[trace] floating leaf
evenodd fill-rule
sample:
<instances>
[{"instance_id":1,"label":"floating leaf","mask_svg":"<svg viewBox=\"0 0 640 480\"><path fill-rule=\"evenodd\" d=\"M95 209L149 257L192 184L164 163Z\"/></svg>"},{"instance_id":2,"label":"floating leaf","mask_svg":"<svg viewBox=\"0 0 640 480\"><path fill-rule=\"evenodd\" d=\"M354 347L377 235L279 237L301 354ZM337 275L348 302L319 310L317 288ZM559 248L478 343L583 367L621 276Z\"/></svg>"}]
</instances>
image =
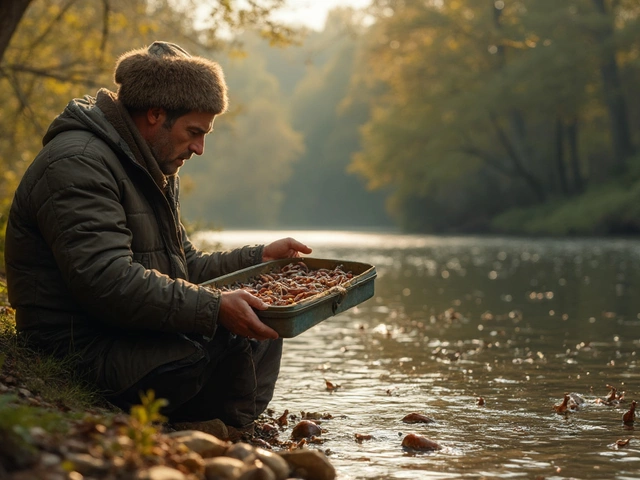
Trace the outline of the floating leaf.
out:
<instances>
[{"instance_id":1,"label":"floating leaf","mask_svg":"<svg viewBox=\"0 0 640 480\"><path fill-rule=\"evenodd\" d=\"M630 409L624 414L622 419L624 423L628 425L633 424L635 419L635 415L636 401L632 401L631 404Z\"/></svg>"}]
</instances>

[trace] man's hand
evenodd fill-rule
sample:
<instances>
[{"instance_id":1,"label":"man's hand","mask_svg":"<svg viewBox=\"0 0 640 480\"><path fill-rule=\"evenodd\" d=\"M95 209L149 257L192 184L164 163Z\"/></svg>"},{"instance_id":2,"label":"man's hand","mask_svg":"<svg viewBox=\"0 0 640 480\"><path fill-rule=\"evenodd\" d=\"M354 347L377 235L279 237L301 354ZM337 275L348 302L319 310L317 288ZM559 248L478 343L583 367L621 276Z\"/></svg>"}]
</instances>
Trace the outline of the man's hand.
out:
<instances>
[{"instance_id":1,"label":"man's hand","mask_svg":"<svg viewBox=\"0 0 640 480\"><path fill-rule=\"evenodd\" d=\"M268 308L267 304L257 297L243 290L236 290L229 292L222 292L220 301L219 318L219 323L231 332L239 336L253 338L259 340L274 339L278 338L278 333L266 325L259 319L254 310L264 310ZM264 247L262 261L264 262L284 258L299 257L301 253L307 254L312 252L311 248L289 237L272 242Z\"/></svg>"},{"instance_id":2,"label":"man's hand","mask_svg":"<svg viewBox=\"0 0 640 480\"><path fill-rule=\"evenodd\" d=\"M308 254L312 252L312 249L293 238L289 237L277 240L265 246L262 258L263 262L285 258L295 257L299 257L301 253Z\"/></svg>"},{"instance_id":3,"label":"man's hand","mask_svg":"<svg viewBox=\"0 0 640 480\"><path fill-rule=\"evenodd\" d=\"M229 292L223 292L221 295L218 322L228 330L233 333L239 336L253 338L259 340L274 339L278 338L278 333L266 325L259 319L253 309L264 310L268 308L268 305L258 298L243 290L237 290Z\"/></svg>"}]
</instances>

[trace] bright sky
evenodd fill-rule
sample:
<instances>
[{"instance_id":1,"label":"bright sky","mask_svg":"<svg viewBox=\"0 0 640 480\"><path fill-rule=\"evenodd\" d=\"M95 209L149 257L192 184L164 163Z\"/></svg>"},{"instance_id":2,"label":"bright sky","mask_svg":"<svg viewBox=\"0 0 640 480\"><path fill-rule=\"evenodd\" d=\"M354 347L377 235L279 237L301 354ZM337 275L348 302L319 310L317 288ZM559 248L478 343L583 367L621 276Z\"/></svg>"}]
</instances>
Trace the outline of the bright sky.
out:
<instances>
[{"instance_id":1,"label":"bright sky","mask_svg":"<svg viewBox=\"0 0 640 480\"><path fill-rule=\"evenodd\" d=\"M361 8L369 6L372 0L286 0L287 7L282 8L281 11L274 17L292 24L302 24L310 28L317 30L322 30L327 16L328 11L336 7L343 6L350 6L354 8Z\"/></svg>"}]
</instances>

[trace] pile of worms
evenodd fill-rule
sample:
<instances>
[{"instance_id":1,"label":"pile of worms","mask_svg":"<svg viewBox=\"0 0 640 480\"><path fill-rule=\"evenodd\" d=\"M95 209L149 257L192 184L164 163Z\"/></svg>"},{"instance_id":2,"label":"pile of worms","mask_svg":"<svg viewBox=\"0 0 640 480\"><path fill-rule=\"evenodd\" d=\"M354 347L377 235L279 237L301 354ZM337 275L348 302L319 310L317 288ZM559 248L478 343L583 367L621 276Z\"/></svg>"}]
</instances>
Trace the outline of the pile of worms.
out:
<instances>
[{"instance_id":1,"label":"pile of worms","mask_svg":"<svg viewBox=\"0 0 640 480\"><path fill-rule=\"evenodd\" d=\"M332 269L323 268L311 269L303 262L294 262L273 269L267 273L256 275L242 282L238 281L231 284L220 287L221 291L227 291L243 289L263 300L267 304L275 306L288 306L319 294L333 288L338 288L353 278L353 272L343 270L343 265L339 265Z\"/></svg>"}]
</instances>

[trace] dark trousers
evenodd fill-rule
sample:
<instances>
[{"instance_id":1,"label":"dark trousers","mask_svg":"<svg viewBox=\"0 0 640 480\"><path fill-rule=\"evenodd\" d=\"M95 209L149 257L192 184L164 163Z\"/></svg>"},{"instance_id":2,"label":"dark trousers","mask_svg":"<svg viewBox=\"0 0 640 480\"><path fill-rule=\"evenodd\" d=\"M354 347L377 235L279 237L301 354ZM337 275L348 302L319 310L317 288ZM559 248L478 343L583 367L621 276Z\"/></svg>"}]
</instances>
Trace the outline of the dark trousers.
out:
<instances>
[{"instance_id":1,"label":"dark trousers","mask_svg":"<svg viewBox=\"0 0 640 480\"><path fill-rule=\"evenodd\" d=\"M191 365L174 367L166 365L149 374L125 391L109 397L109 401L127 411L134 405L140 403L140 393L152 389L155 393L155 397L167 399L169 403L161 412L172 422L204 421L218 418L228 425L241 427L251 423L264 411L272 398L279 371L282 352L282 339L257 342L228 334L216 335L210 342L202 344L204 357Z\"/></svg>"}]
</instances>

